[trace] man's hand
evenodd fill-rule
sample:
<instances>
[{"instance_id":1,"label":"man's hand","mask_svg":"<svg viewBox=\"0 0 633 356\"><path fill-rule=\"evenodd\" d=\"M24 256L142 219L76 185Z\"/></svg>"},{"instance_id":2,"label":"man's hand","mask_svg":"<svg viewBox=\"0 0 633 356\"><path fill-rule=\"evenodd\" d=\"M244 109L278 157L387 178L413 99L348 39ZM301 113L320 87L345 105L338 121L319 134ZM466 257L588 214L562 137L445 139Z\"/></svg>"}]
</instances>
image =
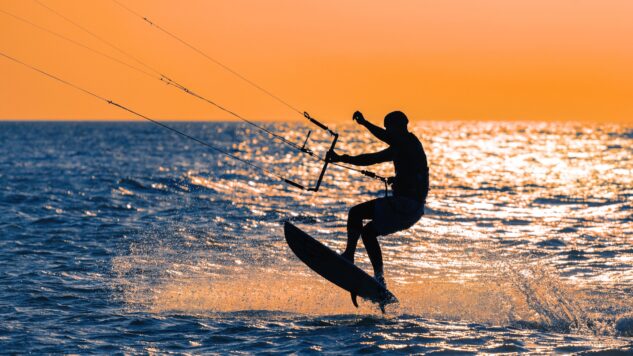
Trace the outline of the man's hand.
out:
<instances>
[{"instance_id":1,"label":"man's hand","mask_svg":"<svg viewBox=\"0 0 633 356\"><path fill-rule=\"evenodd\" d=\"M363 125L367 122L363 115L360 111L356 111L353 115L353 120L357 122L359 124Z\"/></svg>"}]
</instances>

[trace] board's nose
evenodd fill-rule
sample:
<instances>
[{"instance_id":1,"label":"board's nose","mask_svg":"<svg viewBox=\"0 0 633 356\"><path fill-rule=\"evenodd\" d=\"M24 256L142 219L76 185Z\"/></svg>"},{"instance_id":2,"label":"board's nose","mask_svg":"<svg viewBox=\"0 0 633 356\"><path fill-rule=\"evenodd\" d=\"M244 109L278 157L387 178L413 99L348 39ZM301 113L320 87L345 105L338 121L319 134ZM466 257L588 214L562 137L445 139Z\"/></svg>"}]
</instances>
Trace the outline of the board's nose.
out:
<instances>
[{"instance_id":1,"label":"board's nose","mask_svg":"<svg viewBox=\"0 0 633 356\"><path fill-rule=\"evenodd\" d=\"M284 233L286 234L291 233L295 233L298 231L302 231L290 222L288 221L284 221Z\"/></svg>"},{"instance_id":2,"label":"board's nose","mask_svg":"<svg viewBox=\"0 0 633 356\"><path fill-rule=\"evenodd\" d=\"M298 228L288 221L285 221L284 224L284 236L288 242L290 236L297 233Z\"/></svg>"}]
</instances>

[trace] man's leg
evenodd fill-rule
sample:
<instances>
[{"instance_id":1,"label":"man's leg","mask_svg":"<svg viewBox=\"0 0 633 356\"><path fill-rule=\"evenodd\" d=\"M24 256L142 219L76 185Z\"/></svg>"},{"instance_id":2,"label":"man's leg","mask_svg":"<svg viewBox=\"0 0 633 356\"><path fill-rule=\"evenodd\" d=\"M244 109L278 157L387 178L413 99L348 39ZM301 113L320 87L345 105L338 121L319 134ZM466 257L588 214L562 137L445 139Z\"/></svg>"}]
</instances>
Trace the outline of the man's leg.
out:
<instances>
[{"instance_id":1,"label":"man's leg","mask_svg":"<svg viewBox=\"0 0 633 356\"><path fill-rule=\"evenodd\" d=\"M346 248L342 255L344 257L353 263L355 251L357 246L358 240L363 230L363 219L373 219L374 213L375 199L358 205L351 208L348 215L347 226L347 231L348 239Z\"/></svg>"},{"instance_id":2,"label":"man's leg","mask_svg":"<svg viewBox=\"0 0 633 356\"><path fill-rule=\"evenodd\" d=\"M378 234L375 230L373 222L369 222L363 227L362 232L362 237L364 245L373 267L374 272L374 276L378 278L383 278L383 262L381 250L380 246L377 239ZM384 283L384 279L380 282Z\"/></svg>"}]
</instances>

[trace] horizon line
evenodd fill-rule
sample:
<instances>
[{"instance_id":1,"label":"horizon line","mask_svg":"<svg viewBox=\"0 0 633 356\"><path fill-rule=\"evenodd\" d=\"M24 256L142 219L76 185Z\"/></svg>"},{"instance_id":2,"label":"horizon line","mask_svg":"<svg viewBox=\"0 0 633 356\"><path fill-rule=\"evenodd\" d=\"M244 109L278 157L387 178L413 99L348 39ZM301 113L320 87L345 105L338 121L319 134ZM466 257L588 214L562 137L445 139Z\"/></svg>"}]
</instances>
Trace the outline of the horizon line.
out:
<instances>
[{"instance_id":1,"label":"horizon line","mask_svg":"<svg viewBox=\"0 0 633 356\"><path fill-rule=\"evenodd\" d=\"M598 125L603 124L633 125L633 120L596 121L584 120L580 119L576 120L570 119L499 119L495 118L487 119L471 119L467 118L441 119L426 118L424 119L417 119L411 120L411 123L422 122L498 122L551 123L565 123L588 124L594 124ZM143 122L147 120L140 119L92 118L83 119L67 118L0 118L0 122L74 122L101 122L106 123L119 122L123 123L130 122ZM241 122L243 120L233 119L217 119L195 118L180 119L166 118L157 118L156 121L171 122L216 122L220 123ZM272 123L278 122L283 123L302 122L305 120L297 119L259 119L250 121ZM331 124L352 123L351 118L349 122L345 121L337 120L330 122Z\"/></svg>"}]
</instances>

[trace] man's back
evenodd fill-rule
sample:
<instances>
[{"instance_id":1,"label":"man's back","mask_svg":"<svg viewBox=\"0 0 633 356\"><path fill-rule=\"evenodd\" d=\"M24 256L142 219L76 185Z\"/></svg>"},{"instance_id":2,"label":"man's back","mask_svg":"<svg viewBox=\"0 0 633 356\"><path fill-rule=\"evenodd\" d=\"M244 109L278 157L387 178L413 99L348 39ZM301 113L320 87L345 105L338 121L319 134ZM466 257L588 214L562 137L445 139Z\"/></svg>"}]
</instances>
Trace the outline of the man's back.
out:
<instances>
[{"instance_id":1,"label":"man's back","mask_svg":"<svg viewBox=\"0 0 633 356\"><path fill-rule=\"evenodd\" d=\"M394 196L406 196L422 202L426 200L429 187L429 173L427 159L422 144L414 134L408 132L401 137L390 142L390 150L392 154L396 176L393 186Z\"/></svg>"}]
</instances>

